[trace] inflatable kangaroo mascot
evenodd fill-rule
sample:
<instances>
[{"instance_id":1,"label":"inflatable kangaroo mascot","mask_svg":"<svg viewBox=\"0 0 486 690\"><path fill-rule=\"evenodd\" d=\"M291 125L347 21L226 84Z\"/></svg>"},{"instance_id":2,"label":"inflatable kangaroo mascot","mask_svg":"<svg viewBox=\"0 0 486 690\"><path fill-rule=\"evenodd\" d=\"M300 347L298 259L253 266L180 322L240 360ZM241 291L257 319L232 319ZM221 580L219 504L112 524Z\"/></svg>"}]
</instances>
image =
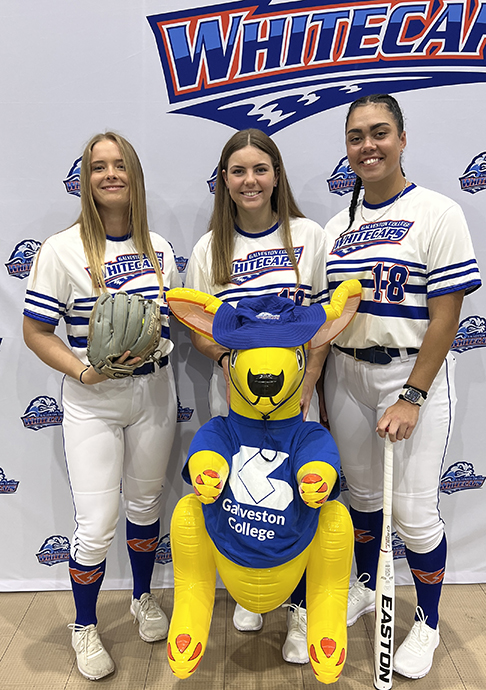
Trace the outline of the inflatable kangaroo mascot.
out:
<instances>
[{"instance_id":1,"label":"inflatable kangaroo mascot","mask_svg":"<svg viewBox=\"0 0 486 690\"><path fill-rule=\"evenodd\" d=\"M360 301L361 285L355 280L344 282L334 293L331 305L296 306L292 300L273 295L241 299L237 307L195 290L176 288L166 294L172 312L190 328L230 349L230 415L213 418L195 434L182 475L195 491L179 501L172 516L170 536L174 569L174 608L168 636L168 659L173 673L182 680L192 675L203 658L207 643L215 596L216 570L233 599L246 609L259 614L270 611L285 603L306 570L307 606L307 638L309 658L318 681L334 683L342 672L347 650L346 611L353 547L353 529L348 510L336 500L340 491L340 465L338 452L330 433L318 423L303 421L300 405L301 387L305 372L306 347L319 347L334 338L350 321Z\"/></svg>"}]
</instances>

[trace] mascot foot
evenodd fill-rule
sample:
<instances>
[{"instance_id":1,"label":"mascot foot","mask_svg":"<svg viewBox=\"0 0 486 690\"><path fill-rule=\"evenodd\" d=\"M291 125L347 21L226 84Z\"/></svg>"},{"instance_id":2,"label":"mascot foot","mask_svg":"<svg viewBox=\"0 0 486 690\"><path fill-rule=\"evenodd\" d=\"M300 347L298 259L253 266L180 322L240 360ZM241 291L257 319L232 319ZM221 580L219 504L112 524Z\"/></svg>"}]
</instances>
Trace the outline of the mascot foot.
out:
<instances>
[{"instance_id":1,"label":"mascot foot","mask_svg":"<svg viewBox=\"0 0 486 690\"><path fill-rule=\"evenodd\" d=\"M312 643L309 650L310 656L310 661L314 672L318 680L329 685L337 681L342 671L346 657L346 650L344 646L335 640L324 636L320 641L318 645Z\"/></svg>"},{"instance_id":2,"label":"mascot foot","mask_svg":"<svg viewBox=\"0 0 486 690\"><path fill-rule=\"evenodd\" d=\"M169 635L169 639L167 647L169 663L172 671L178 678L183 679L187 678L192 675L197 668L203 657L203 646L201 642L192 638L190 634L186 633L181 633L175 636Z\"/></svg>"}]
</instances>

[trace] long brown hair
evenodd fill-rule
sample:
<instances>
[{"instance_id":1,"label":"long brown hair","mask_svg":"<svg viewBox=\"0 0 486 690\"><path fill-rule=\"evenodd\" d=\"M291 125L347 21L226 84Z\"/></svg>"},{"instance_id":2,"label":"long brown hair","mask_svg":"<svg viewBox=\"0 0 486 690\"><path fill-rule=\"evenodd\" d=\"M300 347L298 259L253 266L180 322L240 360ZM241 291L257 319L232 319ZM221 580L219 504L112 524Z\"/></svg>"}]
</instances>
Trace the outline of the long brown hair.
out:
<instances>
[{"instance_id":1,"label":"long brown hair","mask_svg":"<svg viewBox=\"0 0 486 690\"><path fill-rule=\"evenodd\" d=\"M211 279L213 284L224 285L231 281L231 272L234 248L234 228L237 212L236 204L231 198L223 177L223 170L227 170L229 160L232 154L248 145L259 149L270 157L278 181L271 198L272 209L276 214L281 225L284 245L297 277L297 286L300 282L300 275L294 251L290 227L290 219L294 217L304 217L295 200L287 178L281 154L275 143L264 133L257 129L247 129L235 133L223 147L217 171L214 208L209 224L209 231L212 231L211 245L212 253Z\"/></svg>"},{"instance_id":2,"label":"long brown hair","mask_svg":"<svg viewBox=\"0 0 486 690\"><path fill-rule=\"evenodd\" d=\"M148 226L145 187L142 166L133 146L123 137L113 132L109 131L105 133L99 133L92 137L86 146L82 157L80 178L81 182L81 212L77 220L80 225L80 233L88 263L94 292L98 295L102 292L107 292L104 274L104 267L106 243L106 233L91 190L91 155L93 147L100 141L109 140L115 143L118 147L125 166L130 188L129 222L128 227L141 262L144 255L148 257L155 271L161 294L163 290L163 278L161 268L151 241Z\"/></svg>"}]
</instances>

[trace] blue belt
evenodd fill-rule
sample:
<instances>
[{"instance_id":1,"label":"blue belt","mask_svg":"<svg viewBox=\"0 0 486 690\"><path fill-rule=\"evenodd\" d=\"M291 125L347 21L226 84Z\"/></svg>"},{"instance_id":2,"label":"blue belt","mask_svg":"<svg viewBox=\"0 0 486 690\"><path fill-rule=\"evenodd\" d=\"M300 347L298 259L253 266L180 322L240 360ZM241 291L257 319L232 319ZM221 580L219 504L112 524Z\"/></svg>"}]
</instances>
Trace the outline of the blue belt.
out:
<instances>
[{"instance_id":1,"label":"blue belt","mask_svg":"<svg viewBox=\"0 0 486 690\"><path fill-rule=\"evenodd\" d=\"M384 365L389 364L393 358L400 357L400 350L396 348L389 348L377 346L363 349L345 348L335 345L338 350L348 355L353 356L355 360L370 362L368 363ZM413 348L406 348L407 355L412 355L417 354L420 350Z\"/></svg>"},{"instance_id":2,"label":"blue belt","mask_svg":"<svg viewBox=\"0 0 486 690\"><path fill-rule=\"evenodd\" d=\"M138 376L143 375L150 374L155 372L155 367L157 366L160 368L162 368L168 364L168 356L162 357L157 363L151 362L147 363L140 367L134 370L133 376Z\"/></svg>"}]
</instances>

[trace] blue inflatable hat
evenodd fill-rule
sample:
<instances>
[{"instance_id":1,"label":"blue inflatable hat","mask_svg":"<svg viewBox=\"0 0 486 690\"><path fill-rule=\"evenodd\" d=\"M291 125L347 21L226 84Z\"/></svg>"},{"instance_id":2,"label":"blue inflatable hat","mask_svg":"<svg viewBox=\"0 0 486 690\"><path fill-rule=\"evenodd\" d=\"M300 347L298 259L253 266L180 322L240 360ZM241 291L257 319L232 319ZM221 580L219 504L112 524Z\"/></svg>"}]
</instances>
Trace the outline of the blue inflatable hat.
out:
<instances>
[{"instance_id":1,"label":"blue inflatable hat","mask_svg":"<svg viewBox=\"0 0 486 690\"><path fill-rule=\"evenodd\" d=\"M271 294L259 297L241 299L236 308L224 301L215 314L212 329L212 335L215 341L229 349L246 349L266 347L297 347L310 341L327 319L322 305L298 306L290 299Z\"/></svg>"}]
</instances>

